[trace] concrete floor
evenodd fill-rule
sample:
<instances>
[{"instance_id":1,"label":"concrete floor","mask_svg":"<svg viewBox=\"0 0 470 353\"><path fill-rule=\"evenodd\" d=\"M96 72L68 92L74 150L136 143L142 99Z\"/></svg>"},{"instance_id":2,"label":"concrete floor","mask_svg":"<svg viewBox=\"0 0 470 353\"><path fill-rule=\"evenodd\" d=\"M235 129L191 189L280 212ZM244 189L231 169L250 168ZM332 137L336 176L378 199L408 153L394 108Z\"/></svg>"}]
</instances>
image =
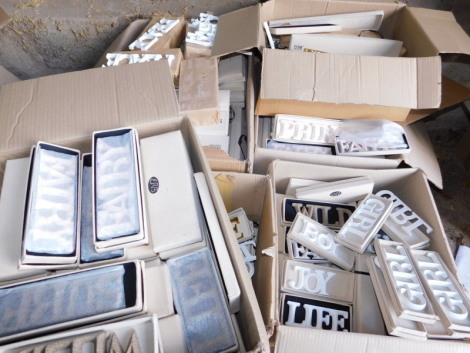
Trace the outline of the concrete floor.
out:
<instances>
[{"instance_id":1,"label":"concrete floor","mask_svg":"<svg viewBox=\"0 0 470 353\"><path fill-rule=\"evenodd\" d=\"M30 78L92 67L115 37L133 20L139 18L148 18L155 14L184 15L189 18L198 16L200 10L204 10L219 14L254 4L257 0L201 0L197 1L187 0L72 0L65 2L61 0L2 0L1 5L12 17L10 23L0 31L0 64L22 79ZM454 249L460 244L470 245L470 173L464 167L457 154L457 143L462 137L465 130L469 128L469 118L460 106L447 113L424 120L435 147L444 178L444 189L433 191L449 240ZM458 23L470 34L470 0L403 0L407 5L453 11ZM443 63L443 72L450 77L470 86L470 66L456 63Z\"/></svg>"}]
</instances>

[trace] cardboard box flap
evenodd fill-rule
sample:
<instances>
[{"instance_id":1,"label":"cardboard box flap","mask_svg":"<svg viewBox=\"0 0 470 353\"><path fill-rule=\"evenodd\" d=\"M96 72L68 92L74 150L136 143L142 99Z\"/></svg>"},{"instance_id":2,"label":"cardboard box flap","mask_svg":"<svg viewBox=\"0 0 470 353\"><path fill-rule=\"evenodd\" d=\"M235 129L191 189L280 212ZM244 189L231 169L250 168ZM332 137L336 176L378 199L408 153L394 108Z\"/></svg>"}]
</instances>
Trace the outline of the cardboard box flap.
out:
<instances>
[{"instance_id":1,"label":"cardboard box flap","mask_svg":"<svg viewBox=\"0 0 470 353\"><path fill-rule=\"evenodd\" d=\"M261 50L266 46L266 38L263 26L263 22L272 20L311 16L317 16L337 14L352 12L362 12L378 10L383 10L386 17L381 28L381 32L388 37L398 17L393 15L400 9L406 5L393 0L377 0L373 2L366 0L358 0L349 3L344 1L331 1L305 0L301 2L294 2L291 0L272 0L264 3L234 11L220 16L214 45L212 51L212 56L218 57L235 52L251 49L256 47Z\"/></svg>"},{"instance_id":2,"label":"cardboard box flap","mask_svg":"<svg viewBox=\"0 0 470 353\"><path fill-rule=\"evenodd\" d=\"M310 353L315 346L314 352L350 352L373 353L378 352L385 353L408 352L415 352L438 353L449 351L451 349L453 353L459 353L468 352L469 348L467 343L452 343L450 347L448 342L435 340L420 341L408 339L402 339L398 338L392 339L386 336L363 334L344 332L339 333L332 331L284 326L279 326L277 333L275 351L277 353Z\"/></svg>"},{"instance_id":3,"label":"cardboard box flap","mask_svg":"<svg viewBox=\"0 0 470 353\"><path fill-rule=\"evenodd\" d=\"M0 28L4 27L8 22L10 20L10 16L0 7Z\"/></svg>"},{"instance_id":4,"label":"cardboard box flap","mask_svg":"<svg viewBox=\"0 0 470 353\"><path fill-rule=\"evenodd\" d=\"M101 57L96 64L95 67L100 67L106 64L107 61L106 56L109 52L110 53L125 51L129 51L129 45L134 41L147 25L150 20L148 19L137 19L129 24L124 31L119 34L114 40L103 55Z\"/></svg>"},{"instance_id":5,"label":"cardboard box flap","mask_svg":"<svg viewBox=\"0 0 470 353\"><path fill-rule=\"evenodd\" d=\"M0 88L4 85L8 83L19 81L19 79L14 75L8 71L2 66L0 64Z\"/></svg>"},{"instance_id":6,"label":"cardboard box flap","mask_svg":"<svg viewBox=\"0 0 470 353\"><path fill-rule=\"evenodd\" d=\"M124 65L116 67L101 68L50 76L8 84L0 89L0 106L2 110L2 123L4 128L0 132L0 151L4 152L28 148L40 140L48 142L56 142L73 140L92 134L93 131L117 128L123 125L132 126L152 123L159 120L170 119L179 116L178 105L169 66L164 60L134 65Z\"/></svg>"},{"instance_id":7,"label":"cardboard box flap","mask_svg":"<svg viewBox=\"0 0 470 353\"><path fill-rule=\"evenodd\" d=\"M404 123L406 125L410 124L431 114L435 113L439 114L439 110L442 110L446 108L450 108L466 100L470 99L470 88L464 85L445 76L442 76L442 93L441 104L438 110L433 109L411 110Z\"/></svg>"},{"instance_id":8,"label":"cardboard box flap","mask_svg":"<svg viewBox=\"0 0 470 353\"><path fill-rule=\"evenodd\" d=\"M433 148L433 146L426 129L425 125L421 122L418 122L404 127L411 149L410 153L402 155L403 157L403 161L410 166L421 169L424 173L429 181L441 190L443 187L443 180L439 164Z\"/></svg>"},{"instance_id":9,"label":"cardboard box flap","mask_svg":"<svg viewBox=\"0 0 470 353\"><path fill-rule=\"evenodd\" d=\"M260 22L260 14L261 4L256 5L240 9L220 16L218 24L216 36L212 50L212 57L218 57L243 50L247 50L264 44L264 34Z\"/></svg>"},{"instance_id":10,"label":"cardboard box flap","mask_svg":"<svg viewBox=\"0 0 470 353\"><path fill-rule=\"evenodd\" d=\"M275 99L294 100L340 104L349 103L397 107L417 109L439 107L440 103L441 75L441 65L439 57L414 58L396 58L344 55L268 49L263 50L263 63L260 99ZM293 63L285 66L286 62Z\"/></svg>"},{"instance_id":11,"label":"cardboard box flap","mask_svg":"<svg viewBox=\"0 0 470 353\"><path fill-rule=\"evenodd\" d=\"M410 14L418 26L425 34L434 48L434 55L452 53L459 54L470 55L470 38L457 22L451 11L442 11L423 8L408 7L406 11ZM413 36L413 33L408 33L408 35Z\"/></svg>"}]
</instances>

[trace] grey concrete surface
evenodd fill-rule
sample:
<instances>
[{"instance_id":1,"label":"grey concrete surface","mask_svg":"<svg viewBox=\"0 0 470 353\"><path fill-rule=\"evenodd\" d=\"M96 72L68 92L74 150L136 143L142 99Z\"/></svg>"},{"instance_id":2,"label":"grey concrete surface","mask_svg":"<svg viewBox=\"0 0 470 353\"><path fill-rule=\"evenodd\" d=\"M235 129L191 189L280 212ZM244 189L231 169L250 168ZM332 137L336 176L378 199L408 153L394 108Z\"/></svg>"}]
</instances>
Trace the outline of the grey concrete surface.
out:
<instances>
[{"instance_id":1,"label":"grey concrete surface","mask_svg":"<svg viewBox=\"0 0 470 353\"><path fill-rule=\"evenodd\" d=\"M242 0L238 1L228 0L207 1L171 0L91 0L2 0L0 5L12 18L9 24L0 31L0 64L22 79L33 78L63 72L85 69L93 66L115 37L133 20L139 18L149 18L156 14L166 15L185 16L189 18L197 17L200 11L210 11L217 15L257 3L257 0Z\"/></svg>"}]
</instances>

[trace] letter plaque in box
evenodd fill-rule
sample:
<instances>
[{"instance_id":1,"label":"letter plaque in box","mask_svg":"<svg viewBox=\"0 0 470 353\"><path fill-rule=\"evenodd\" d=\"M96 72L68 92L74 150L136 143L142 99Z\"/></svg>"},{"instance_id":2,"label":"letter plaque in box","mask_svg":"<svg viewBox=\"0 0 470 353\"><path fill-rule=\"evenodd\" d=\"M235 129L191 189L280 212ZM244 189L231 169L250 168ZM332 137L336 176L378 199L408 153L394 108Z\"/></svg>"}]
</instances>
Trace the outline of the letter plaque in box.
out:
<instances>
[{"instance_id":1,"label":"letter plaque in box","mask_svg":"<svg viewBox=\"0 0 470 353\"><path fill-rule=\"evenodd\" d=\"M283 325L297 327L312 328L335 331L351 331L351 306L299 297L290 295L283 295L282 304L282 314L281 320Z\"/></svg>"},{"instance_id":2,"label":"letter plaque in box","mask_svg":"<svg viewBox=\"0 0 470 353\"><path fill-rule=\"evenodd\" d=\"M283 217L282 221L284 224L293 222L297 213L300 213L311 218L326 227L333 229L340 229L356 209L355 206L344 204L338 204L318 202L287 198L283 200Z\"/></svg>"},{"instance_id":3,"label":"letter plaque in box","mask_svg":"<svg viewBox=\"0 0 470 353\"><path fill-rule=\"evenodd\" d=\"M77 243L78 209L79 199L78 194L79 172L79 151L39 142L32 151L30 172L23 239L22 263L31 264L71 264L77 262Z\"/></svg>"}]
</instances>

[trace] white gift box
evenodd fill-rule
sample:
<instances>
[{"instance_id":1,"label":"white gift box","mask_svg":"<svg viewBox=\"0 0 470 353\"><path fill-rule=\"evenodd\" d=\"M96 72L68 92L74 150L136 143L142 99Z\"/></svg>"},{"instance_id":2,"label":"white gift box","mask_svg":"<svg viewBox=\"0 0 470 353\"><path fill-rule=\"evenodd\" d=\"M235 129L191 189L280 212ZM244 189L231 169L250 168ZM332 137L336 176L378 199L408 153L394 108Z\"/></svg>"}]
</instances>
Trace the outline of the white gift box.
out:
<instances>
[{"instance_id":1,"label":"white gift box","mask_svg":"<svg viewBox=\"0 0 470 353\"><path fill-rule=\"evenodd\" d=\"M143 187L141 179L140 152L137 130L131 128L110 130L93 132L93 194L95 245L97 250L106 251L141 245L148 243L143 196Z\"/></svg>"},{"instance_id":2,"label":"white gift box","mask_svg":"<svg viewBox=\"0 0 470 353\"><path fill-rule=\"evenodd\" d=\"M30 165L25 211L20 265L42 265L46 267L53 267L57 265L72 265L77 262L79 242L77 234L79 227L79 211L80 151L42 142L38 142L31 152Z\"/></svg>"}]
</instances>

